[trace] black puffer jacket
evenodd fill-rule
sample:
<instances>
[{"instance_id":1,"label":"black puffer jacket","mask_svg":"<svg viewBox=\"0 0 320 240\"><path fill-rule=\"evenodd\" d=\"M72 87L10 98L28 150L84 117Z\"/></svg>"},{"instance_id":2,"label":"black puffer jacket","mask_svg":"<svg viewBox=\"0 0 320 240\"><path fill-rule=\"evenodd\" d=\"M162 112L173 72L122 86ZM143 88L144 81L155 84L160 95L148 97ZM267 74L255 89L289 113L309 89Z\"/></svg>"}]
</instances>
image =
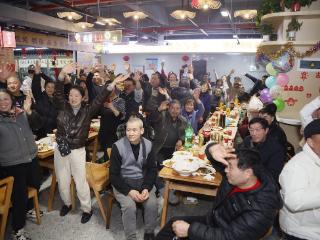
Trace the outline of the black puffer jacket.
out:
<instances>
[{"instance_id":1,"label":"black puffer jacket","mask_svg":"<svg viewBox=\"0 0 320 240\"><path fill-rule=\"evenodd\" d=\"M279 191L271 176L264 172L259 178L261 182L261 186L255 190L247 192L239 192L229 196L230 191L234 188L229 184L226 178L223 179L214 202L213 209L207 216L207 223L206 225L196 222L191 224L188 232L189 240L258 240L265 235L273 223L278 211L282 207L282 203Z\"/></svg>"},{"instance_id":2,"label":"black puffer jacket","mask_svg":"<svg viewBox=\"0 0 320 240\"><path fill-rule=\"evenodd\" d=\"M75 149L80 148L85 146L86 140L88 136L90 127L91 119L99 110L102 104L110 94L112 92L107 89L107 85L105 85L103 91L95 98L91 104L83 104L76 115L74 115L73 110L70 104L65 100L64 95L64 85L62 81L57 81L56 86L56 93L54 97L54 102L58 109L57 126L57 137L66 137L69 145L71 149Z\"/></svg>"}]
</instances>

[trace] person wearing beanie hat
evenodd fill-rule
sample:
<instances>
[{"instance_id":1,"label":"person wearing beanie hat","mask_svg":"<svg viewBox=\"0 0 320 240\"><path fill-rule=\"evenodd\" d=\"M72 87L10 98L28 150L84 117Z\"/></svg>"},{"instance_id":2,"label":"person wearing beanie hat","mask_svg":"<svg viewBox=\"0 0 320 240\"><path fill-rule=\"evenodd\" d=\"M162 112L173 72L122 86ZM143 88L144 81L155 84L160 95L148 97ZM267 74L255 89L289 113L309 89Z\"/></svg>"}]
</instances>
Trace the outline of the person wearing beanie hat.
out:
<instances>
[{"instance_id":1,"label":"person wearing beanie hat","mask_svg":"<svg viewBox=\"0 0 320 240\"><path fill-rule=\"evenodd\" d=\"M286 239L304 239L313 240L320 239L320 234L319 230L320 222L320 188L319 190L320 182L320 119L316 119L309 123L304 130L304 136L306 140L303 150L293 157L285 166L280 175L279 181L281 186L281 194L284 202L284 206L280 211L280 226L286 236Z\"/></svg>"},{"instance_id":2,"label":"person wearing beanie hat","mask_svg":"<svg viewBox=\"0 0 320 240\"><path fill-rule=\"evenodd\" d=\"M284 149L286 152L287 144L287 137L284 131L280 126L278 120L277 122L276 116L277 106L273 103L269 103L271 104L268 104L263 108L259 111L259 116L262 118L266 119L269 125L269 135L278 140L278 141Z\"/></svg>"}]
</instances>

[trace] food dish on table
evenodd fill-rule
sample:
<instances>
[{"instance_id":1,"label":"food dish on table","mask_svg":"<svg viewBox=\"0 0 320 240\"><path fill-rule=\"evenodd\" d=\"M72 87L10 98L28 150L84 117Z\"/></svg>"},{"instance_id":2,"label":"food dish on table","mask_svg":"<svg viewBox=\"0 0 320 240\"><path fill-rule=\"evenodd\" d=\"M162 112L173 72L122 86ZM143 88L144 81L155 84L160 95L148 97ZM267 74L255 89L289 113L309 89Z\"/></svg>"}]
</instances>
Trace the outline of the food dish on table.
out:
<instances>
[{"instance_id":1,"label":"food dish on table","mask_svg":"<svg viewBox=\"0 0 320 240\"><path fill-rule=\"evenodd\" d=\"M45 143L39 143L38 146L38 151L39 153L44 152L45 152L49 151L53 149L52 147Z\"/></svg>"}]
</instances>

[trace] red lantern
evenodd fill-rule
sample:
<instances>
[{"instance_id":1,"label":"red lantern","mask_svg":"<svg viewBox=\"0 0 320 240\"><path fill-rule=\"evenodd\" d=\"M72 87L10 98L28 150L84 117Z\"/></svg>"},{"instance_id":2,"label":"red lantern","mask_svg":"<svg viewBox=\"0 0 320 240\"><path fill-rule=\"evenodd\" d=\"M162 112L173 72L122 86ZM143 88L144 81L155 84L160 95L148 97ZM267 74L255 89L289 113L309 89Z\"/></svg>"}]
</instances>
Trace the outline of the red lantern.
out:
<instances>
[{"instance_id":1,"label":"red lantern","mask_svg":"<svg viewBox=\"0 0 320 240\"><path fill-rule=\"evenodd\" d=\"M185 62L189 61L189 56L185 55L182 57L183 62L184 61Z\"/></svg>"},{"instance_id":2,"label":"red lantern","mask_svg":"<svg viewBox=\"0 0 320 240\"><path fill-rule=\"evenodd\" d=\"M301 7L300 3L298 2L300 1L295 1L297 2L292 3L291 7L291 11L293 12L300 11Z\"/></svg>"},{"instance_id":3,"label":"red lantern","mask_svg":"<svg viewBox=\"0 0 320 240\"><path fill-rule=\"evenodd\" d=\"M127 56L123 56L123 60L126 62L128 62L130 59L130 57L126 55Z\"/></svg>"}]
</instances>

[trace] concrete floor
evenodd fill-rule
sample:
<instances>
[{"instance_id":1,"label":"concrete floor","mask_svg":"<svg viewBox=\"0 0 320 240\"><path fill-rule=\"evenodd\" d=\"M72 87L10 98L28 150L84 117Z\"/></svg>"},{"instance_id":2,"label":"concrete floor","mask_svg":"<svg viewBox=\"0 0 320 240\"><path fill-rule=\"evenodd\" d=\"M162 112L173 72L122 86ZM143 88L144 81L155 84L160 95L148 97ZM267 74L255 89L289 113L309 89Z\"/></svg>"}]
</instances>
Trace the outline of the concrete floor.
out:
<instances>
[{"instance_id":1,"label":"concrete floor","mask_svg":"<svg viewBox=\"0 0 320 240\"><path fill-rule=\"evenodd\" d=\"M50 180L49 178L42 188L46 188L39 193L40 208L44 211L44 215L41 219L42 222L40 226L36 224L33 219L28 219L26 224L25 229L33 240L113 240L125 240L123 229L119 205L115 203L113 206L111 220L110 229L106 230L101 214L95 199L92 200L94 214L91 219L87 224L80 224L81 214L80 205L77 201L77 209L64 217L59 217L59 209L61 208L62 204L58 191L56 192L54 204L54 210L50 212L46 211L48 196L48 187ZM210 199L200 199L198 205L185 205L181 203L177 206L169 206L168 217L182 215L197 215L206 213L211 206ZM142 213L140 209L138 210L137 225L137 233L138 239L143 239L143 230ZM9 218L7 226L7 235L6 239L10 239L11 226L10 228L10 219ZM107 203L106 195L102 197L105 204ZM159 226L155 231L159 231Z\"/></svg>"},{"instance_id":2,"label":"concrete floor","mask_svg":"<svg viewBox=\"0 0 320 240\"><path fill-rule=\"evenodd\" d=\"M48 178L43 184L40 190L39 198L40 204L40 208L44 211L44 215L41 219L41 225L37 225L33 219L27 219L25 229L33 240L125 240L123 229L119 205L115 203L113 206L111 220L110 229L106 230L100 211L94 197L92 200L93 208L93 215L90 221L86 224L81 224L80 221L82 212L79 208L80 204L77 201L77 208L75 211L71 211L66 217L59 217L59 210L62 205L58 190L56 192L54 204L54 210L50 212L46 211L48 196L48 188L52 178ZM169 206L168 211L168 219L172 216L201 215L205 214L211 208L213 198L209 198L200 196L199 203L196 205L186 205L181 203L177 206ZM139 208L137 216L137 235L139 240L143 238L143 230L142 213ZM7 234L6 239L10 239L11 226L10 228L10 219L9 218L7 226ZM271 236L267 240L277 240L279 239ZM105 205L106 203L106 196L102 196ZM159 231L159 226L155 231Z\"/></svg>"}]
</instances>

